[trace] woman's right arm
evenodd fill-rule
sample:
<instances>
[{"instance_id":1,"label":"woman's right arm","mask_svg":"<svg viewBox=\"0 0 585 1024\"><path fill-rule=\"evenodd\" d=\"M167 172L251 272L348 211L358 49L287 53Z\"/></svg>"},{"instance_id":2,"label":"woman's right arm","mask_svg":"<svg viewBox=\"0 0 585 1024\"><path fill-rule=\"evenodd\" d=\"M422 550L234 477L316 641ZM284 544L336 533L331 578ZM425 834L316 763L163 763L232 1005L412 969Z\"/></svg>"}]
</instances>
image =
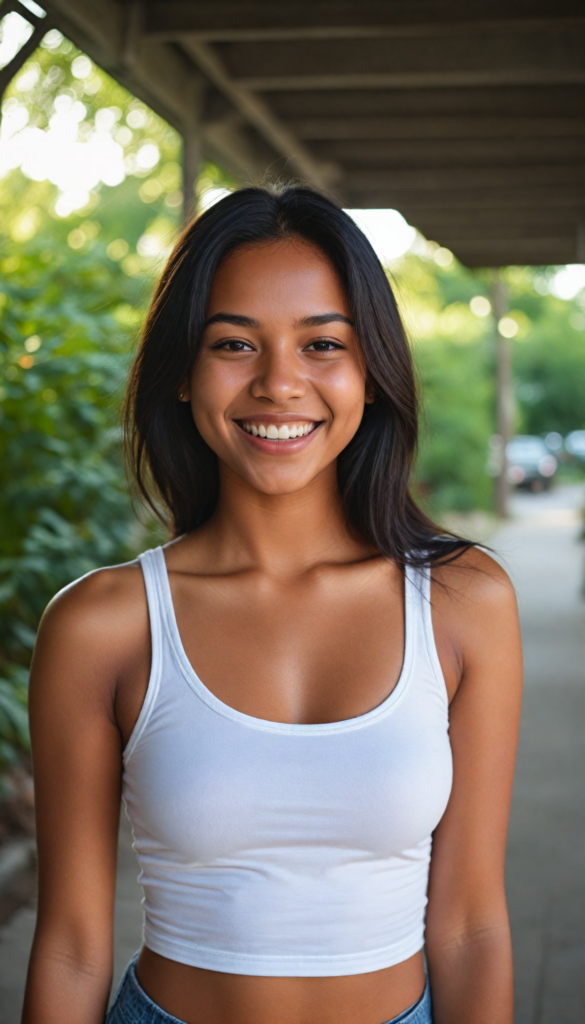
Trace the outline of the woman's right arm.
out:
<instances>
[{"instance_id":1,"label":"woman's right arm","mask_svg":"<svg viewBox=\"0 0 585 1024\"><path fill-rule=\"evenodd\" d=\"M116 719L120 682L136 673L136 664L148 659L148 624L140 569L131 566L97 572L62 592L48 608L40 628L31 671L30 708L39 862L39 892L38 915L27 980L23 1024L103 1024L112 979L113 919L118 828L120 808L122 736Z\"/></svg>"}]
</instances>

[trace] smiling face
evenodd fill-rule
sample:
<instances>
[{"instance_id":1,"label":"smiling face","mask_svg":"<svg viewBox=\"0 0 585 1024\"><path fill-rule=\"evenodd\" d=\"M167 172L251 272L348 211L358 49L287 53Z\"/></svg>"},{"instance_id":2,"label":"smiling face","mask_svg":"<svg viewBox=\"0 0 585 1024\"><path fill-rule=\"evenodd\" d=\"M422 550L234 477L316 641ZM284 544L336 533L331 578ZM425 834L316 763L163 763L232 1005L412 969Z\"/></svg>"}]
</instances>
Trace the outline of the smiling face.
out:
<instances>
[{"instance_id":1,"label":"smiling face","mask_svg":"<svg viewBox=\"0 0 585 1024\"><path fill-rule=\"evenodd\" d=\"M300 490L333 464L359 428L366 399L365 370L352 324L348 301L337 275L323 252L303 241L296 239L241 248L228 256L217 270L212 286L202 344L188 384L182 388L183 401L190 401L198 431L224 464L255 489L266 494L287 494Z\"/></svg>"}]
</instances>

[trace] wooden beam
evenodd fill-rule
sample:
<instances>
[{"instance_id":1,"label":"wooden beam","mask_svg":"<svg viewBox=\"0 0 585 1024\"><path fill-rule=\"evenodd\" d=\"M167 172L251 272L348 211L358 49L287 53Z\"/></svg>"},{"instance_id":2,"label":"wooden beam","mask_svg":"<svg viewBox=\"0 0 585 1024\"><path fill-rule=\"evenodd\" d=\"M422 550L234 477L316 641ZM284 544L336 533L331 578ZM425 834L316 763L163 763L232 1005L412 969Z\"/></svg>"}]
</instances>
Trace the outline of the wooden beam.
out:
<instances>
[{"instance_id":1,"label":"wooden beam","mask_svg":"<svg viewBox=\"0 0 585 1024\"><path fill-rule=\"evenodd\" d=\"M328 140L312 144L316 157L327 155L341 164L347 169L358 169L362 166L381 164L389 173L396 167L410 166L420 169L436 166L447 166L470 167L477 164L483 167L529 164L579 164L585 167L585 135L581 137L557 138L452 139L360 140L357 146L355 140Z\"/></svg>"},{"instance_id":2,"label":"wooden beam","mask_svg":"<svg viewBox=\"0 0 585 1024\"><path fill-rule=\"evenodd\" d=\"M553 165L528 165L520 166L462 166L421 168L417 167L399 167L389 170L381 169L365 169L346 174L346 183L348 190L388 189L429 190L439 190L470 189L479 191L491 188L507 189L539 186L552 191L572 185L582 190L585 177L585 164Z\"/></svg>"},{"instance_id":3,"label":"wooden beam","mask_svg":"<svg viewBox=\"0 0 585 1024\"><path fill-rule=\"evenodd\" d=\"M424 223L425 231L448 231L452 233L472 230L488 238L507 235L511 237L533 237L549 233L565 235L571 235L578 221L585 218L585 195L580 205L566 207L533 206L521 208L513 207L458 207L432 208L401 203L401 211L408 221L415 226Z\"/></svg>"},{"instance_id":4,"label":"wooden beam","mask_svg":"<svg viewBox=\"0 0 585 1024\"><path fill-rule=\"evenodd\" d=\"M423 212L435 213L445 210L478 211L478 216L483 210L488 217L493 210L519 210L530 211L548 207L560 210L582 209L584 201L584 191L581 183L571 185L563 184L555 188L545 185L509 185L503 184L473 188L457 186L425 189L411 188L406 185L399 186L391 182L389 176L383 182L381 174L376 182L361 182L359 189L355 184L348 188L347 205L353 208L395 208L404 211L416 210L421 217Z\"/></svg>"},{"instance_id":5,"label":"wooden beam","mask_svg":"<svg viewBox=\"0 0 585 1024\"><path fill-rule=\"evenodd\" d=\"M180 25L169 21L164 14L153 17L151 12L146 30L148 36L157 40L182 42L187 33L205 42L266 42L319 40L324 41L333 40L433 38L440 39L453 34L481 35L506 32L522 35L529 32L548 33L561 28L568 31L583 29L585 22L584 17L560 18L536 18L451 22L431 22L396 25L379 24L365 25L354 23L344 25L322 24L313 26L300 24L295 27L284 28L279 25L255 28L249 27L213 27L205 28L189 27L201 23L188 18Z\"/></svg>"},{"instance_id":6,"label":"wooden beam","mask_svg":"<svg viewBox=\"0 0 585 1024\"><path fill-rule=\"evenodd\" d=\"M43 7L49 11L55 25L96 63L180 131L184 123L192 118L192 102L194 83L201 78L187 58L174 47L144 40L139 45L136 60L126 64L127 31L128 27L127 11L115 0L100 0L92 3L75 0L43 0Z\"/></svg>"},{"instance_id":7,"label":"wooden beam","mask_svg":"<svg viewBox=\"0 0 585 1024\"><path fill-rule=\"evenodd\" d=\"M558 66L554 68L540 67L522 67L513 65L507 68L430 70L417 71L343 72L307 74L285 73L277 75L266 74L240 77L234 80L236 87L257 92L404 89L432 89L453 88L462 89L487 87L574 84L585 84L585 67Z\"/></svg>"},{"instance_id":8,"label":"wooden beam","mask_svg":"<svg viewBox=\"0 0 585 1024\"><path fill-rule=\"evenodd\" d=\"M432 37L412 39L329 40L325 46L321 41L221 44L218 51L231 77L249 89L263 91L298 90L459 88L568 83L585 83L585 18L580 27L567 31L552 28L547 34L528 32L516 39L507 31L470 38L466 33L453 33L439 41Z\"/></svg>"},{"instance_id":9,"label":"wooden beam","mask_svg":"<svg viewBox=\"0 0 585 1024\"><path fill-rule=\"evenodd\" d=\"M554 86L536 86L532 87L508 86L499 88L386 90L343 90L308 92L274 92L270 97L271 107L282 120L292 124L297 120L316 119L323 121L343 119L362 120L366 124L372 120L399 119L416 123L418 119L460 118L477 120L518 118L577 119L583 123L585 119L585 90L580 85L562 84Z\"/></svg>"},{"instance_id":10,"label":"wooden beam","mask_svg":"<svg viewBox=\"0 0 585 1024\"><path fill-rule=\"evenodd\" d=\"M214 50L205 43L189 38L183 42L184 49L193 59L201 70L242 115L279 154L287 159L297 174L318 188L326 189L341 176L340 170L331 163L318 163L304 146L276 117L265 104L249 90L233 82Z\"/></svg>"},{"instance_id":11,"label":"wooden beam","mask_svg":"<svg viewBox=\"0 0 585 1024\"><path fill-rule=\"evenodd\" d=\"M290 128L299 139L310 140L414 139L507 139L530 138L585 137L585 117L528 117L456 116L415 116L394 117L313 117L301 118L287 122Z\"/></svg>"},{"instance_id":12,"label":"wooden beam","mask_svg":"<svg viewBox=\"0 0 585 1024\"><path fill-rule=\"evenodd\" d=\"M578 0L560 0L554 5L548 0L533 0L528 9L525 3L501 0L475 0L474 4L458 0L452 0L449 4L437 5L436 0L417 0L415 13L411 0L394 0L391 4L384 0L369 0L357 5L354 0L321 0L317 3L295 1L279 5L269 4L264 0L200 0L196 3L180 0L148 0L146 7L148 31L181 34L188 31L207 34L208 38L233 38L235 33L260 34L265 39L265 33L287 33L290 38L334 38L346 33L386 31L401 36L432 30L439 34L453 27L468 26L470 31L487 32L492 24L509 26L510 30L521 31L526 23L548 25L560 19L577 19L584 14Z\"/></svg>"},{"instance_id":13,"label":"wooden beam","mask_svg":"<svg viewBox=\"0 0 585 1024\"><path fill-rule=\"evenodd\" d=\"M97 64L184 135L191 133L193 122L199 115L202 88L207 84L185 53L175 46L146 39L136 30L138 18L130 19L132 31L129 35L128 13L117 0L95 0L91 3L78 0L42 0L43 7L49 12L52 24L56 26ZM265 171L267 163L264 147L255 146L254 140L233 126L225 125L220 129L216 125L201 128L204 154L218 162L237 177L248 179L257 178Z\"/></svg>"},{"instance_id":14,"label":"wooden beam","mask_svg":"<svg viewBox=\"0 0 585 1024\"><path fill-rule=\"evenodd\" d=\"M517 224L507 224L502 219L489 224L479 219L475 220L470 219L468 223L454 221L449 224L440 225L432 219L427 219L422 214L420 218L413 217L411 211L403 210L403 215L428 238L440 238L441 242L449 247L466 242L477 242L480 238L487 246L500 243L503 237L515 243L533 241L548 237L564 238L570 241L575 239L576 218L568 218L565 222L548 223L535 220L531 223Z\"/></svg>"},{"instance_id":15,"label":"wooden beam","mask_svg":"<svg viewBox=\"0 0 585 1024\"><path fill-rule=\"evenodd\" d=\"M560 238L547 236L542 238L525 241L502 238L498 243L489 243L482 240L460 242L456 239L450 240L437 239L453 252L461 262L470 267L495 267L509 265L545 265L564 264L576 262L576 245L574 239Z\"/></svg>"}]
</instances>

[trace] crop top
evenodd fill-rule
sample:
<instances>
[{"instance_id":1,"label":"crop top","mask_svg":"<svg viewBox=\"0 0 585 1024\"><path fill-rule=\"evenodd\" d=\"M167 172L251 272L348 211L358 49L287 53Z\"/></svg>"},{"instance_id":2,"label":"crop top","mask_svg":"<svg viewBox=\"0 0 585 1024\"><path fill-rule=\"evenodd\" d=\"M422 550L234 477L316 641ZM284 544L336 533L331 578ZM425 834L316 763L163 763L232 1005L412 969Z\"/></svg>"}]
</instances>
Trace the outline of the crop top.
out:
<instances>
[{"instance_id":1,"label":"crop top","mask_svg":"<svg viewBox=\"0 0 585 1024\"><path fill-rule=\"evenodd\" d=\"M405 651L400 680L381 705L358 717L324 724L288 724L251 717L228 706L211 693L189 663L178 632L163 551L158 547L139 556L145 580L152 638L152 668L144 704L124 753L123 791L141 871L139 879L144 889L144 940L148 949L181 963L233 974L267 976L343 976L375 971L403 961L422 948L432 834L446 808L452 784L452 761L448 730L448 699L432 631L429 572L407 569L405 583Z\"/></svg>"}]
</instances>

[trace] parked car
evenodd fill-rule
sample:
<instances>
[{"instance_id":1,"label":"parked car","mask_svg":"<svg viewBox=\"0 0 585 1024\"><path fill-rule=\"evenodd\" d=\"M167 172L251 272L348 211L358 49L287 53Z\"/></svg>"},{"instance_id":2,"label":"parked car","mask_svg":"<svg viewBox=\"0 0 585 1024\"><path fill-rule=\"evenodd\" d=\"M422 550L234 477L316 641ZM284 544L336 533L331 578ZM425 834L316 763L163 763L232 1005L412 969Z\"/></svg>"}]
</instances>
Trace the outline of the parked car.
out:
<instances>
[{"instance_id":1,"label":"parked car","mask_svg":"<svg viewBox=\"0 0 585 1024\"><path fill-rule=\"evenodd\" d=\"M550 487L558 465L557 460L548 447L543 438L538 436L520 435L513 438L507 446L506 452L508 464L508 477L509 481L519 487L525 487L537 493Z\"/></svg>"},{"instance_id":2,"label":"parked car","mask_svg":"<svg viewBox=\"0 0 585 1024\"><path fill-rule=\"evenodd\" d=\"M585 430L575 430L568 434L565 440L565 448L567 452L575 457L580 461L585 462Z\"/></svg>"}]
</instances>

